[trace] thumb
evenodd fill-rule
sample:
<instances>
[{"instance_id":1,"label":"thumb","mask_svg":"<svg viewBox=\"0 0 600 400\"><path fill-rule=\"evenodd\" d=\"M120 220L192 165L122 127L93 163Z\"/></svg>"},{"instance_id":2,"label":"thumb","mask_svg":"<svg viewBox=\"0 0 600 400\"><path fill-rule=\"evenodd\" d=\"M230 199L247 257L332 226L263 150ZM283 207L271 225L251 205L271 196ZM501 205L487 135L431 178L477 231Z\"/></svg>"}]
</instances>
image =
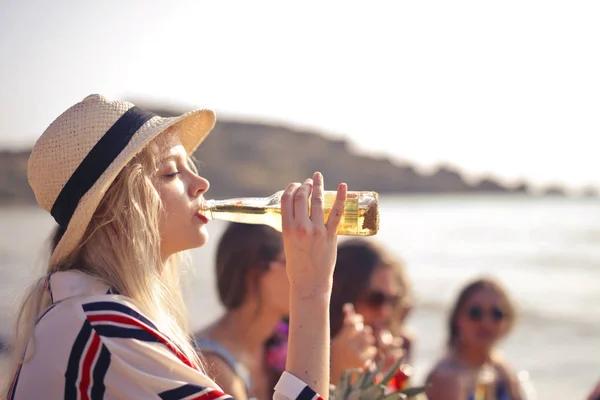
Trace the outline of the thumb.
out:
<instances>
[{"instance_id":1,"label":"thumb","mask_svg":"<svg viewBox=\"0 0 600 400\"><path fill-rule=\"evenodd\" d=\"M353 316L356 315L355 308L354 310L354 305L351 303L345 303L343 306L343 311L345 319L349 319L348 318Z\"/></svg>"}]
</instances>

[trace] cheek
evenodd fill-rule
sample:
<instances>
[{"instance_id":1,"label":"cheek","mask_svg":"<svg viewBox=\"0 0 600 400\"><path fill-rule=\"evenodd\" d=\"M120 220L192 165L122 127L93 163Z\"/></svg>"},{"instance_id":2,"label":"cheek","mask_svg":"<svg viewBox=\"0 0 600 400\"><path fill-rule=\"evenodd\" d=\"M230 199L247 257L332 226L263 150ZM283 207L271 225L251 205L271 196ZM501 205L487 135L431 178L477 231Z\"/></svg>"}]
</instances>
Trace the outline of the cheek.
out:
<instances>
[{"instance_id":1,"label":"cheek","mask_svg":"<svg viewBox=\"0 0 600 400\"><path fill-rule=\"evenodd\" d=\"M473 325L470 321L463 317L459 317L456 322L456 323L458 330L459 335L463 335L470 336L470 333L473 332Z\"/></svg>"},{"instance_id":2,"label":"cheek","mask_svg":"<svg viewBox=\"0 0 600 400\"><path fill-rule=\"evenodd\" d=\"M264 276L261 283L262 289L261 291L264 301L270 301L276 308L289 309L289 284L285 270L282 271L271 271Z\"/></svg>"},{"instance_id":3,"label":"cheek","mask_svg":"<svg viewBox=\"0 0 600 400\"><path fill-rule=\"evenodd\" d=\"M189 218L187 209L182 195L177 192L171 190L169 191L159 192L162 205L160 215L160 220L161 228L166 231L174 231L180 229L180 225L185 221L186 223Z\"/></svg>"},{"instance_id":4,"label":"cheek","mask_svg":"<svg viewBox=\"0 0 600 400\"><path fill-rule=\"evenodd\" d=\"M504 321L498 324L497 325L498 334L500 335L504 335L507 333L509 325L508 322Z\"/></svg>"}]
</instances>

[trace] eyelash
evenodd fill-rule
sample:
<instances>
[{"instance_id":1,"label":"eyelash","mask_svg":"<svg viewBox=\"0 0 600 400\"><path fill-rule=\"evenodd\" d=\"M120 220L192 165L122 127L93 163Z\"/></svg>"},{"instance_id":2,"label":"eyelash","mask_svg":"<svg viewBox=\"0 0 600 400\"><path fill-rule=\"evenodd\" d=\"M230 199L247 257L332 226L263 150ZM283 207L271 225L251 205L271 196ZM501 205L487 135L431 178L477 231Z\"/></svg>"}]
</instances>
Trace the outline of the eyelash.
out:
<instances>
[{"instance_id":1,"label":"eyelash","mask_svg":"<svg viewBox=\"0 0 600 400\"><path fill-rule=\"evenodd\" d=\"M170 178L175 178L178 174L179 176L180 172L173 172L175 173L166 174L165 177Z\"/></svg>"}]
</instances>

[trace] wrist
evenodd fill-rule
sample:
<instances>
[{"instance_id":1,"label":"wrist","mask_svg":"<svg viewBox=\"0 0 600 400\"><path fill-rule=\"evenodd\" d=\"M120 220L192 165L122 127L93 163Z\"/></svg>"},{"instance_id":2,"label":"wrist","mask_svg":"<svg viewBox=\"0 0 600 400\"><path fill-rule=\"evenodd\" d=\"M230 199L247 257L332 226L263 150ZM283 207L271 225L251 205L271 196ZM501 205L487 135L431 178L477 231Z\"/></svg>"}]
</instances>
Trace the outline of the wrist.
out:
<instances>
[{"instance_id":1,"label":"wrist","mask_svg":"<svg viewBox=\"0 0 600 400\"><path fill-rule=\"evenodd\" d=\"M332 284L322 285L316 285L290 285L290 299L298 300L317 301L323 300L329 302L331 296L332 288Z\"/></svg>"}]
</instances>

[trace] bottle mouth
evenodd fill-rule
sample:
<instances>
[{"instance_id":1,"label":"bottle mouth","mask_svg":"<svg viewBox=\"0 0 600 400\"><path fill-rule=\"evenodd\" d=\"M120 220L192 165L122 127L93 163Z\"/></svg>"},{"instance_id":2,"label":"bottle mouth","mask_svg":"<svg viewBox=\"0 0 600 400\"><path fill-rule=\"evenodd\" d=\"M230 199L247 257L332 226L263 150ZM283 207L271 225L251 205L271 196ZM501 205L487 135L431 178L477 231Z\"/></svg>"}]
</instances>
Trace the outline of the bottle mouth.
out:
<instances>
[{"instance_id":1,"label":"bottle mouth","mask_svg":"<svg viewBox=\"0 0 600 400\"><path fill-rule=\"evenodd\" d=\"M204 215L208 209L206 200L203 197L200 202L199 208L198 208L196 212L197 214Z\"/></svg>"},{"instance_id":2,"label":"bottle mouth","mask_svg":"<svg viewBox=\"0 0 600 400\"><path fill-rule=\"evenodd\" d=\"M208 219L214 219L212 218L212 214L211 205L212 207L211 201L204 199L206 198L201 198L200 205L200 206L196 212L197 214L202 216Z\"/></svg>"}]
</instances>

